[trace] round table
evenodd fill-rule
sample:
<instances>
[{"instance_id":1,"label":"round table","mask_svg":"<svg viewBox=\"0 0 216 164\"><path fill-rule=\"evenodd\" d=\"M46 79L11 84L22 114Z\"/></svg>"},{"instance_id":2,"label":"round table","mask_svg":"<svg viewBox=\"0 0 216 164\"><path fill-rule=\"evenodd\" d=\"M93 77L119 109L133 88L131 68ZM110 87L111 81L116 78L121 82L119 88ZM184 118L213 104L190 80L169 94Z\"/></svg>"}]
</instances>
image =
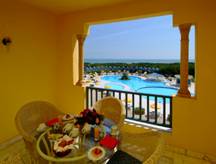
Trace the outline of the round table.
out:
<instances>
[{"instance_id":1,"label":"round table","mask_svg":"<svg viewBox=\"0 0 216 164\"><path fill-rule=\"evenodd\" d=\"M48 161L50 162L48 163L57 162L73 162L82 160L82 163L95 163L95 162L91 161L87 158L87 154L88 150L95 146L99 146L99 142L95 142L90 136L91 135L79 135L79 136L75 138L75 142L74 145L75 149L74 149L67 155L63 157L57 157L53 151L53 146L52 141L48 139L48 135L52 129L53 128L49 128L39 136L37 140L36 147L37 151L42 158ZM104 158L98 161L95 161L98 163L102 163L110 159L110 158L117 150L118 149L116 145L116 148L112 149L108 149L104 147L103 148L105 149L106 153ZM110 130L109 126L103 129L105 129L105 134L107 134Z\"/></svg>"}]
</instances>

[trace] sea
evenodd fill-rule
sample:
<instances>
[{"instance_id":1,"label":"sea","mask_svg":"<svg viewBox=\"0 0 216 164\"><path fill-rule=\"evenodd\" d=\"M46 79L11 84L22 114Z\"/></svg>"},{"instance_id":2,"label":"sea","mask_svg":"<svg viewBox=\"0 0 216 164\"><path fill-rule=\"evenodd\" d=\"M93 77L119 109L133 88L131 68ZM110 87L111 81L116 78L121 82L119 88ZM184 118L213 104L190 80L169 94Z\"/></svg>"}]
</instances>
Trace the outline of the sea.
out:
<instances>
[{"instance_id":1,"label":"sea","mask_svg":"<svg viewBox=\"0 0 216 164\"><path fill-rule=\"evenodd\" d=\"M84 62L87 63L180 63L180 59L85 59ZM193 63L196 61L193 59L189 59L189 62Z\"/></svg>"}]
</instances>

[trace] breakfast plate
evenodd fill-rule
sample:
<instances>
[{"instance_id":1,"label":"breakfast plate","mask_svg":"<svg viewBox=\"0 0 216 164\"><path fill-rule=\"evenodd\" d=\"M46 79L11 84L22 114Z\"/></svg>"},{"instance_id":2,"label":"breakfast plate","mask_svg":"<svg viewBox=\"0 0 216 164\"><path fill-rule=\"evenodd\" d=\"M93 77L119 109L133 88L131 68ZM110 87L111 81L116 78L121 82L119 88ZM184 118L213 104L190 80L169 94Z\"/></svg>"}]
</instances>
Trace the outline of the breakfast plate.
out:
<instances>
[{"instance_id":1,"label":"breakfast plate","mask_svg":"<svg viewBox=\"0 0 216 164\"><path fill-rule=\"evenodd\" d=\"M61 138L57 139L54 143L53 150L55 154L59 157L62 157L68 154L69 154L72 149L75 149L74 143L75 145L74 139L66 135L65 135Z\"/></svg>"},{"instance_id":2,"label":"breakfast plate","mask_svg":"<svg viewBox=\"0 0 216 164\"><path fill-rule=\"evenodd\" d=\"M88 151L87 155L89 159L89 160L96 161L100 160L105 157L106 152L105 151L103 147L99 146L95 146L93 147Z\"/></svg>"}]
</instances>

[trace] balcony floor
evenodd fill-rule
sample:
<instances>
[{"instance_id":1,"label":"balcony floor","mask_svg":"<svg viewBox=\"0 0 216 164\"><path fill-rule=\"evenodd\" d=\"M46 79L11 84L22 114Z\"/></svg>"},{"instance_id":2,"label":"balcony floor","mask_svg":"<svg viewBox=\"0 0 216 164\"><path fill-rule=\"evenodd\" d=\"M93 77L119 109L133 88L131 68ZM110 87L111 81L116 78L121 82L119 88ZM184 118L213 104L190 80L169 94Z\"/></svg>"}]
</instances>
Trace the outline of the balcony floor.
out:
<instances>
[{"instance_id":1,"label":"balcony floor","mask_svg":"<svg viewBox=\"0 0 216 164\"><path fill-rule=\"evenodd\" d=\"M28 154L26 150L25 149L24 143L23 141L19 141L14 144L4 149L0 150L0 163L3 164L10 164L14 163L19 164L28 164L30 163L30 159ZM170 148L170 146L166 146L163 154L160 159L159 158L158 164L210 164L211 162L206 161L208 160L203 160L193 157L185 155L179 152L174 152L171 150L176 148Z\"/></svg>"}]
</instances>

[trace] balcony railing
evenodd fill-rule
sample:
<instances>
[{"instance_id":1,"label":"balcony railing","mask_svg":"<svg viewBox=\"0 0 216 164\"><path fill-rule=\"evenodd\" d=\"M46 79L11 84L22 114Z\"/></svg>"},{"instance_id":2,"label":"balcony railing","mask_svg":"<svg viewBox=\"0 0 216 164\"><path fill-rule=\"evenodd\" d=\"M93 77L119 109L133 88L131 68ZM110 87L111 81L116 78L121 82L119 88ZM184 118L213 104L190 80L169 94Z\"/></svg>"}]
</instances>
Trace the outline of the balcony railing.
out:
<instances>
[{"instance_id":1,"label":"balcony railing","mask_svg":"<svg viewBox=\"0 0 216 164\"><path fill-rule=\"evenodd\" d=\"M86 90L86 106L87 108L91 108L95 103L97 101L107 96L112 96L117 98L121 100L125 106L125 113L126 119L133 121L137 121L141 123L146 123L156 125L162 127L172 128L172 97L170 96L158 95L141 93L135 92L116 90L91 87L87 87Z\"/></svg>"}]
</instances>

